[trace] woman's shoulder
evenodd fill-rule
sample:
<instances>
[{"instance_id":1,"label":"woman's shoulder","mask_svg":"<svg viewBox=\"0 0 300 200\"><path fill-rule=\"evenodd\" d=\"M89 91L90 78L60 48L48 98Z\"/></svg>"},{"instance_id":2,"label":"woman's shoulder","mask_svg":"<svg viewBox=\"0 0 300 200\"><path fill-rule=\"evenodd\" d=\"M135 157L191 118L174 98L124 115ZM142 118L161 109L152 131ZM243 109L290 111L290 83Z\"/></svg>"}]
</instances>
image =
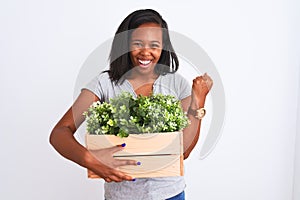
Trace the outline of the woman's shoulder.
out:
<instances>
[{"instance_id":1,"label":"woman's shoulder","mask_svg":"<svg viewBox=\"0 0 300 200\"><path fill-rule=\"evenodd\" d=\"M109 74L106 72L102 72L98 74L93 77L84 88L90 89L90 90L94 91L100 88L106 87L111 85L111 80L110 82Z\"/></svg>"},{"instance_id":2,"label":"woman's shoulder","mask_svg":"<svg viewBox=\"0 0 300 200\"><path fill-rule=\"evenodd\" d=\"M93 78L96 79L98 83L100 83L101 85L105 84L103 85L111 84L111 79L110 81L109 73L106 71L104 71L100 73Z\"/></svg>"},{"instance_id":3,"label":"woman's shoulder","mask_svg":"<svg viewBox=\"0 0 300 200\"><path fill-rule=\"evenodd\" d=\"M111 80L109 79L109 75L108 71L104 71L100 72L97 76L96 75L97 79L100 79L103 80L101 79L106 80Z\"/></svg>"}]
</instances>

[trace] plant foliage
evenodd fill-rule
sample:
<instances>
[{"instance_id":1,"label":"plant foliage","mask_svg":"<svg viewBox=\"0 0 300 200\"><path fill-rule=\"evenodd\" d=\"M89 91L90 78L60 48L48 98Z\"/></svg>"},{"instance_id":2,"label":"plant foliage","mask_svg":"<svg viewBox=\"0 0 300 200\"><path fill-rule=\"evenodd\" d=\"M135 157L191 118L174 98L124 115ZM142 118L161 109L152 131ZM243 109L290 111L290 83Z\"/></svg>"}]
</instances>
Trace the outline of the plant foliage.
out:
<instances>
[{"instance_id":1,"label":"plant foliage","mask_svg":"<svg viewBox=\"0 0 300 200\"><path fill-rule=\"evenodd\" d=\"M126 138L129 134L146 133L171 132L182 130L188 125L189 121L181 106L180 101L174 98L174 96L158 94L149 96L139 96L135 99L130 93L125 92L114 98L110 99L110 103L104 102L94 102L84 114L86 116L87 130L90 134L111 134Z\"/></svg>"}]
</instances>

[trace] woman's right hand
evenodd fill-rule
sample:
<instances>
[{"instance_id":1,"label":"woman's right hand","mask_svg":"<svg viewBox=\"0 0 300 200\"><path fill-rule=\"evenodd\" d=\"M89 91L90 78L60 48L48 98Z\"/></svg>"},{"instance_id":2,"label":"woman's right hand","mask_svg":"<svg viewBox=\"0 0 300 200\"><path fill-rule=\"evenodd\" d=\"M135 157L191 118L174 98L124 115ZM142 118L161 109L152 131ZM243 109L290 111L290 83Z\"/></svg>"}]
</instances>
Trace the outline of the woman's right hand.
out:
<instances>
[{"instance_id":1,"label":"woman's right hand","mask_svg":"<svg viewBox=\"0 0 300 200\"><path fill-rule=\"evenodd\" d=\"M107 182L112 182L131 181L136 180L132 177L127 175L123 172L119 171L117 168L121 166L130 165L138 165L138 162L134 160L120 159L114 159L113 154L119 151L123 150L123 149L122 145L119 145L108 148L107 148L96 150L88 150L95 159L90 160L88 166L90 166L89 169L97 175L102 178Z\"/></svg>"},{"instance_id":2,"label":"woman's right hand","mask_svg":"<svg viewBox=\"0 0 300 200\"><path fill-rule=\"evenodd\" d=\"M92 103L100 100L97 96L88 90L82 90L79 96L74 103L59 121L53 129L50 135L50 142L53 147L64 157L90 170L108 182L114 181L118 182L126 180L127 181L132 181L133 178L118 170L117 171L117 167L125 165L137 165L136 161L130 160L120 160L114 159L113 155L114 153L123 149L121 145L109 148L98 150L92 151L88 150L77 141L73 135L82 122L85 120L83 113L88 110L88 109Z\"/></svg>"}]
</instances>

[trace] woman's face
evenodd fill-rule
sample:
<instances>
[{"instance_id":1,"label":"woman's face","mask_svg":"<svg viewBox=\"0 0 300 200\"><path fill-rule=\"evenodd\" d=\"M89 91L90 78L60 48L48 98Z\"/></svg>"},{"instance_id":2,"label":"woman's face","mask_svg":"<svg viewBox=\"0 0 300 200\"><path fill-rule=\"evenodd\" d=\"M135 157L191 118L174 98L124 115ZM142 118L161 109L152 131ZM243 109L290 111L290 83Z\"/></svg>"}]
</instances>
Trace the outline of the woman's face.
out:
<instances>
[{"instance_id":1,"label":"woman's face","mask_svg":"<svg viewBox=\"0 0 300 200\"><path fill-rule=\"evenodd\" d=\"M147 23L139 26L138 28L134 30L131 36L130 47L130 55L135 71L141 74L153 74L154 70L156 64L160 58L163 46L162 41L162 30L159 24L153 23Z\"/></svg>"}]
</instances>

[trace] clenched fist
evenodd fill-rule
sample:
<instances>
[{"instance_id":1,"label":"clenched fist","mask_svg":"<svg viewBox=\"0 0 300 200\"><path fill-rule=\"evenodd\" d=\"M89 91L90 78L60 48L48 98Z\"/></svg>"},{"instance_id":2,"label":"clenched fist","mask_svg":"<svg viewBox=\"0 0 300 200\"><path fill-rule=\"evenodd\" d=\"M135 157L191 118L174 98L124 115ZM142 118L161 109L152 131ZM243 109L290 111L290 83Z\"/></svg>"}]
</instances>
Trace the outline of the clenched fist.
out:
<instances>
[{"instance_id":1,"label":"clenched fist","mask_svg":"<svg viewBox=\"0 0 300 200\"><path fill-rule=\"evenodd\" d=\"M198 76L193 80L192 91L192 101L196 107L201 107L201 103L200 101L205 99L207 95L211 89L213 84L213 81L210 76L205 73L204 75Z\"/></svg>"}]
</instances>

